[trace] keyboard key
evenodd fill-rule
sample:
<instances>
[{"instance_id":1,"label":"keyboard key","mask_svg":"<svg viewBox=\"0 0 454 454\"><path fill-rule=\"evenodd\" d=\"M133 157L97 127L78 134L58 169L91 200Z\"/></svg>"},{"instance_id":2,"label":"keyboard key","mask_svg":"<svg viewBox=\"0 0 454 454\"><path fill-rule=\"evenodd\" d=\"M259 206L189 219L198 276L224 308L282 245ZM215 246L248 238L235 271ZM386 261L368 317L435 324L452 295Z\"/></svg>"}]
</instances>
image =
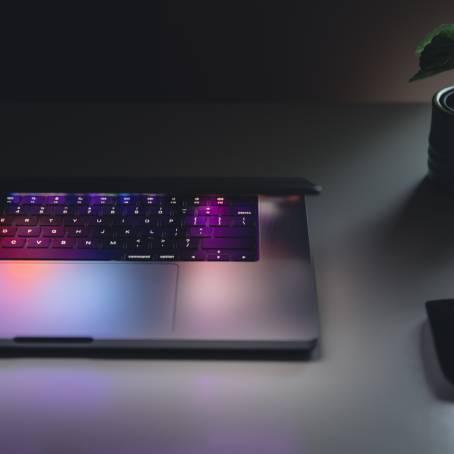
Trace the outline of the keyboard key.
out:
<instances>
[{"instance_id":1,"label":"keyboard key","mask_svg":"<svg viewBox=\"0 0 454 454\"><path fill-rule=\"evenodd\" d=\"M54 217L52 216L48 217L44 216L46 217L39 217L39 225L42 226L58 226L62 225L62 219L59 217Z\"/></svg>"},{"instance_id":2,"label":"keyboard key","mask_svg":"<svg viewBox=\"0 0 454 454\"><path fill-rule=\"evenodd\" d=\"M52 239L51 246L53 248L73 248L75 245L75 240L70 238L66 239L67 238L63 239Z\"/></svg>"},{"instance_id":3,"label":"keyboard key","mask_svg":"<svg viewBox=\"0 0 454 454\"><path fill-rule=\"evenodd\" d=\"M216 227L212 229L213 231L214 237L251 237L255 237L256 233L254 229L246 227L245 228L239 227Z\"/></svg>"},{"instance_id":4,"label":"keyboard key","mask_svg":"<svg viewBox=\"0 0 454 454\"><path fill-rule=\"evenodd\" d=\"M207 223L208 218L203 216L190 216L192 217L187 217L184 221L184 225L189 226L205 226Z\"/></svg>"},{"instance_id":5,"label":"keyboard key","mask_svg":"<svg viewBox=\"0 0 454 454\"><path fill-rule=\"evenodd\" d=\"M13 219L14 221L14 216L0 216L0 226L8 226L12 225Z\"/></svg>"},{"instance_id":6,"label":"keyboard key","mask_svg":"<svg viewBox=\"0 0 454 454\"><path fill-rule=\"evenodd\" d=\"M40 236L41 232L41 228L39 227L19 227L17 231L17 236L22 237L36 237Z\"/></svg>"},{"instance_id":7,"label":"keyboard key","mask_svg":"<svg viewBox=\"0 0 454 454\"><path fill-rule=\"evenodd\" d=\"M102 244L104 245L102 247L106 249L119 249L121 248L123 244L121 240L114 239L110 239L108 240L104 240Z\"/></svg>"},{"instance_id":8,"label":"keyboard key","mask_svg":"<svg viewBox=\"0 0 454 454\"><path fill-rule=\"evenodd\" d=\"M209 218L209 225L212 226L218 226L216 227L225 226L229 226L231 218L230 217L218 216L214 216Z\"/></svg>"},{"instance_id":9,"label":"keyboard key","mask_svg":"<svg viewBox=\"0 0 454 454\"><path fill-rule=\"evenodd\" d=\"M192 249L198 249L200 245L201 240L192 238L185 238L187 239L178 240L177 242L177 246L178 248L183 250Z\"/></svg>"},{"instance_id":10,"label":"keyboard key","mask_svg":"<svg viewBox=\"0 0 454 454\"><path fill-rule=\"evenodd\" d=\"M6 248L22 248L25 244L25 238L2 238L0 242L1 247Z\"/></svg>"},{"instance_id":11,"label":"keyboard key","mask_svg":"<svg viewBox=\"0 0 454 454\"><path fill-rule=\"evenodd\" d=\"M108 205L112 205L116 204L117 199L113 196L103 195L95 195L90 197L89 202L90 205L99 205L103 206Z\"/></svg>"},{"instance_id":12,"label":"keyboard key","mask_svg":"<svg viewBox=\"0 0 454 454\"><path fill-rule=\"evenodd\" d=\"M16 205L9 205L8 207L7 205L4 211L4 214L22 214L23 208L22 206Z\"/></svg>"},{"instance_id":13,"label":"keyboard key","mask_svg":"<svg viewBox=\"0 0 454 454\"><path fill-rule=\"evenodd\" d=\"M233 226L244 227L248 226L253 227L256 225L256 221L254 217L248 216L234 216L236 217L232 217L231 225Z\"/></svg>"},{"instance_id":14,"label":"keyboard key","mask_svg":"<svg viewBox=\"0 0 454 454\"><path fill-rule=\"evenodd\" d=\"M46 202L49 205L66 205L68 200L68 198L64 195L50 195L52 196L48 196Z\"/></svg>"},{"instance_id":15,"label":"keyboard key","mask_svg":"<svg viewBox=\"0 0 454 454\"><path fill-rule=\"evenodd\" d=\"M208 254L207 256L207 260L210 261L227 261L229 260L229 256L224 254Z\"/></svg>"},{"instance_id":16,"label":"keyboard key","mask_svg":"<svg viewBox=\"0 0 454 454\"><path fill-rule=\"evenodd\" d=\"M21 199L22 197L18 195L8 195L6 198L6 204L9 205L18 205L21 201Z\"/></svg>"},{"instance_id":17,"label":"keyboard key","mask_svg":"<svg viewBox=\"0 0 454 454\"><path fill-rule=\"evenodd\" d=\"M0 237L11 237L15 236L17 229L16 227L1 227L0 230Z\"/></svg>"},{"instance_id":18,"label":"keyboard key","mask_svg":"<svg viewBox=\"0 0 454 454\"><path fill-rule=\"evenodd\" d=\"M101 227L103 226L99 227L91 227L89 230L90 235L97 238L103 238L110 237L114 234L112 228L106 227Z\"/></svg>"},{"instance_id":19,"label":"keyboard key","mask_svg":"<svg viewBox=\"0 0 454 454\"><path fill-rule=\"evenodd\" d=\"M51 240L48 238L29 238L31 239L27 239L26 246L28 248L48 248Z\"/></svg>"},{"instance_id":20,"label":"keyboard key","mask_svg":"<svg viewBox=\"0 0 454 454\"><path fill-rule=\"evenodd\" d=\"M23 195L21 199L20 203L24 205L41 205L45 203L46 202L46 198L45 196L33 195Z\"/></svg>"},{"instance_id":21,"label":"keyboard key","mask_svg":"<svg viewBox=\"0 0 454 454\"><path fill-rule=\"evenodd\" d=\"M19 216L16 220L16 225L19 226L33 226L37 225L38 221L38 217L34 216Z\"/></svg>"},{"instance_id":22,"label":"keyboard key","mask_svg":"<svg viewBox=\"0 0 454 454\"><path fill-rule=\"evenodd\" d=\"M162 239L153 240L151 241L151 245L152 249L169 249L173 248L173 242L171 239L161 238Z\"/></svg>"},{"instance_id":23,"label":"keyboard key","mask_svg":"<svg viewBox=\"0 0 454 454\"><path fill-rule=\"evenodd\" d=\"M211 237L213 230L212 228L202 227L191 227L189 230L189 236L192 237L201 237L199 238L206 237Z\"/></svg>"},{"instance_id":24,"label":"keyboard key","mask_svg":"<svg viewBox=\"0 0 454 454\"><path fill-rule=\"evenodd\" d=\"M67 226L84 226L86 222L86 220L84 217L72 216L67 216L62 219L64 225Z\"/></svg>"},{"instance_id":25,"label":"keyboard key","mask_svg":"<svg viewBox=\"0 0 454 454\"><path fill-rule=\"evenodd\" d=\"M73 206L61 205L62 206L57 206L53 208L53 212L52 214L56 216L61 215L70 215L75 213L75 209Z\"/></svg>"},{"instance_id":26,"label":"keyboard key","mask_svg":"<svg viewBox=\"0 0 454 454\"><path fill-rule=\"evenodd\" d=\"M181 254L181 258L182 260L195 261L204 261L205 259L205 254L200 252L192 251L194 252L189 252L183 253Z\"/></svg>"},{"instance_id":27,"label":"keyboard key","mask_svg":"<svg viewBox=\"0 0 454 454\"><path fill-rule=\"evenodd\" d=\"M65 234L65 229L62 227L42 227L42 236L45 237L63 237Z\"/></svg>"},{"instance_id":28,"label":"keyboard key","mask_svg":"<svg viewBox=\"0 0 454 454\"><path fill-rule=\"evenodd\" d=\"M155 260L164 261L175 261L177 258L176 252L170 251L163 252L165 251L162 252L157 254L152 255Z\"/></svg>"},{"instance_id":29,"label":"keyboard key","mask_svg":"<svg viewBox=\"0 0 454 454\"><path fill-rule=\"evenodd\" d=\"M97 249L100 244L98 240L90 239L81 239L77 241L77 248L84 249Z\"/></svg>"},{"instance_id":30,"label":"keyboard key","mask_svg":"<svg viewBox=\"0 0 454 454\"><path fill-rule=\"evenodd\" d=\"M125 248L129 250L145 250L149 249L150 243L149 245L149 241L141 238L137 238L133 240L128 240L125 244Z\"/></svg>"},{"instance_id":31,"label":"keyboard key","mask_svg":"<svg viewBox=\"0 0 454 454\"><path fill-rule=\"evenodd\" d=\"M220 250L229 249L255 249L256 245L254 240L248 239L230 239L219 238L213 239L202 239L202 249L216 249Z\"/></svg>"},{"instance_id":32,"label":"keyboard key","mask_svg":"<svg viewBox=\"0 0 454 454\"><path fill-rule=\"evenodd\" d=\"M250 251L243 251L239 252L233 252L231 255L231 260L234 261L252 261L256 259L256 258L255 254Z\"/></svg>"},{"instance_id":33,"label":"keyboard key","mask_svg":"<svg viewBox=\"0 0 454 454\"><path fill-rule=\"evenodd\" d=\"M84 227L69 227L66 229L67 235L68 237L73 238L80 238L87 237L88 235L88 229Z\"/></svg>"},{"instance_id":34,"label":"keyboard key","mask_svg":"<svg viewBox=\"0 0 454 454\"><path fill-rule=\"evenodd\" d=\"M50 215L54 214L53 211L54 211L52 206L36 205L30 205L28 211L27 209L27 214L32 216L35 215Z\"/></svg>"}]
</instances>

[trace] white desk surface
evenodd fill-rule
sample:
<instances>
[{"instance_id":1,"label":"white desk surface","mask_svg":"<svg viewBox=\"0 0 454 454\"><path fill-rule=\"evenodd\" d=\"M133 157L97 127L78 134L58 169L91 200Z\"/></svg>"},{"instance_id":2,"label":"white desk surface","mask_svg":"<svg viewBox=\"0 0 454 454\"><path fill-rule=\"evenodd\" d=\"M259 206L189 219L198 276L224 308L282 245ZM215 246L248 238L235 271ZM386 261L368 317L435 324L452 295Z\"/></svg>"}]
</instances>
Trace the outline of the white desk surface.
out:
<instances>
[{"instance_id":1,"label":"white desk surface","mask_svg":"<svg viewBox=\"0 0 454 454\"><path fill-rule=\"evenodd\" d=\"M62 104L33 106L4 104L0 106L2 175L107 175L304 176L324 186L325 193L308 201L311 241L318 286L322 331L320 358L313 361L166 360L32 359L0 359L0 451L4 454L54 453L197 454L340 454L449 453L454 451L454 393L442 380L433 357L431 339L425 327L425 300L454 296L454 216L451 197L421 182L426 172L426 147L430 116L430 105L381 105L322 107L278 104L145 104L72 105Z\"/></svg>"}]
</instances>

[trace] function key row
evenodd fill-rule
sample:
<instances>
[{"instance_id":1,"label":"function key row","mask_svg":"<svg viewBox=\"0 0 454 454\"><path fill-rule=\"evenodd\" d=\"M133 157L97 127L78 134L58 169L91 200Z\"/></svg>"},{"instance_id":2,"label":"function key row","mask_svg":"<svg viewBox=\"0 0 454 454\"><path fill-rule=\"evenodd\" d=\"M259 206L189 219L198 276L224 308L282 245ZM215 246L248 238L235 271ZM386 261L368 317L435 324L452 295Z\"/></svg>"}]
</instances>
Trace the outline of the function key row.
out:
<instances>
[{"instance_id":1,"label":"function key row","mask_svg":"<svg viewBox=\"0 0 454 454\"><path fill-rule=\"evenodd\" d=\"M130 205L171 206L224 206L244 204L252 204L256 203L256 197L242 196L205 195L197 196L172 196L161 194L55 194L35 193L33 194L10 194L6 196L5 204L10 205L55 205L122 205L126 206Z\"/></svg>"}]
</instances>

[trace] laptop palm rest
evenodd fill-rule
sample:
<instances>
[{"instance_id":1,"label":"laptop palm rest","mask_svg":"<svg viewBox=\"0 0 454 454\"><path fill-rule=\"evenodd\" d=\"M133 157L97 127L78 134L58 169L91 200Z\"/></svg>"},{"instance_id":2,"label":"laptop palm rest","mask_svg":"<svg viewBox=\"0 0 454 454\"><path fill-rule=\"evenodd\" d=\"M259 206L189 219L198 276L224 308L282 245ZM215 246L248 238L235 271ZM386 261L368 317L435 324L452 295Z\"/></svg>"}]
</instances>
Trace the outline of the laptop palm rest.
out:
<instances>
[{"instance_id":1,"label":"laptop palm rest","mask_svg":"<svg viewBox=\"0 0 454 454\"><path fill-rule=\"evenodd\" d=\"M175 311L178 266L174 264L123 262L56 262L34 261L0 261L0 339L15 339L27 341L31 339L117 339L132 340L161 338L171 333Z\"/></svg>"}]
</instances>

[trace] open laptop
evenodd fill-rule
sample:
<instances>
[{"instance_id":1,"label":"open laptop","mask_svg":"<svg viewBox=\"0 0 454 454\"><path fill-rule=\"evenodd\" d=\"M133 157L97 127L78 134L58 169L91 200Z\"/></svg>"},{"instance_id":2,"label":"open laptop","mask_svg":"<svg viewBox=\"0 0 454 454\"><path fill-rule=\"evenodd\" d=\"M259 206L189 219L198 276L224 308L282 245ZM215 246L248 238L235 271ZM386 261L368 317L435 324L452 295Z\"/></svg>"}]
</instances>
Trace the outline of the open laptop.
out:
<instances>
[{"instance_id":1,"label":"open laptop","mask_svg":"<svg viewBox=\"0 0 454 454\"><path fill-rule=\"evenodd\" d=\"M310 257L305 202L306 195L319 193L319 187L303 179L262 179L258 178L204 179L152 179L18 179L2 180L0 191L0 348L16 351L59 347L83 349L219 349L312 350L320 336L314 275Z\"/></svg>"}]
</instances>

